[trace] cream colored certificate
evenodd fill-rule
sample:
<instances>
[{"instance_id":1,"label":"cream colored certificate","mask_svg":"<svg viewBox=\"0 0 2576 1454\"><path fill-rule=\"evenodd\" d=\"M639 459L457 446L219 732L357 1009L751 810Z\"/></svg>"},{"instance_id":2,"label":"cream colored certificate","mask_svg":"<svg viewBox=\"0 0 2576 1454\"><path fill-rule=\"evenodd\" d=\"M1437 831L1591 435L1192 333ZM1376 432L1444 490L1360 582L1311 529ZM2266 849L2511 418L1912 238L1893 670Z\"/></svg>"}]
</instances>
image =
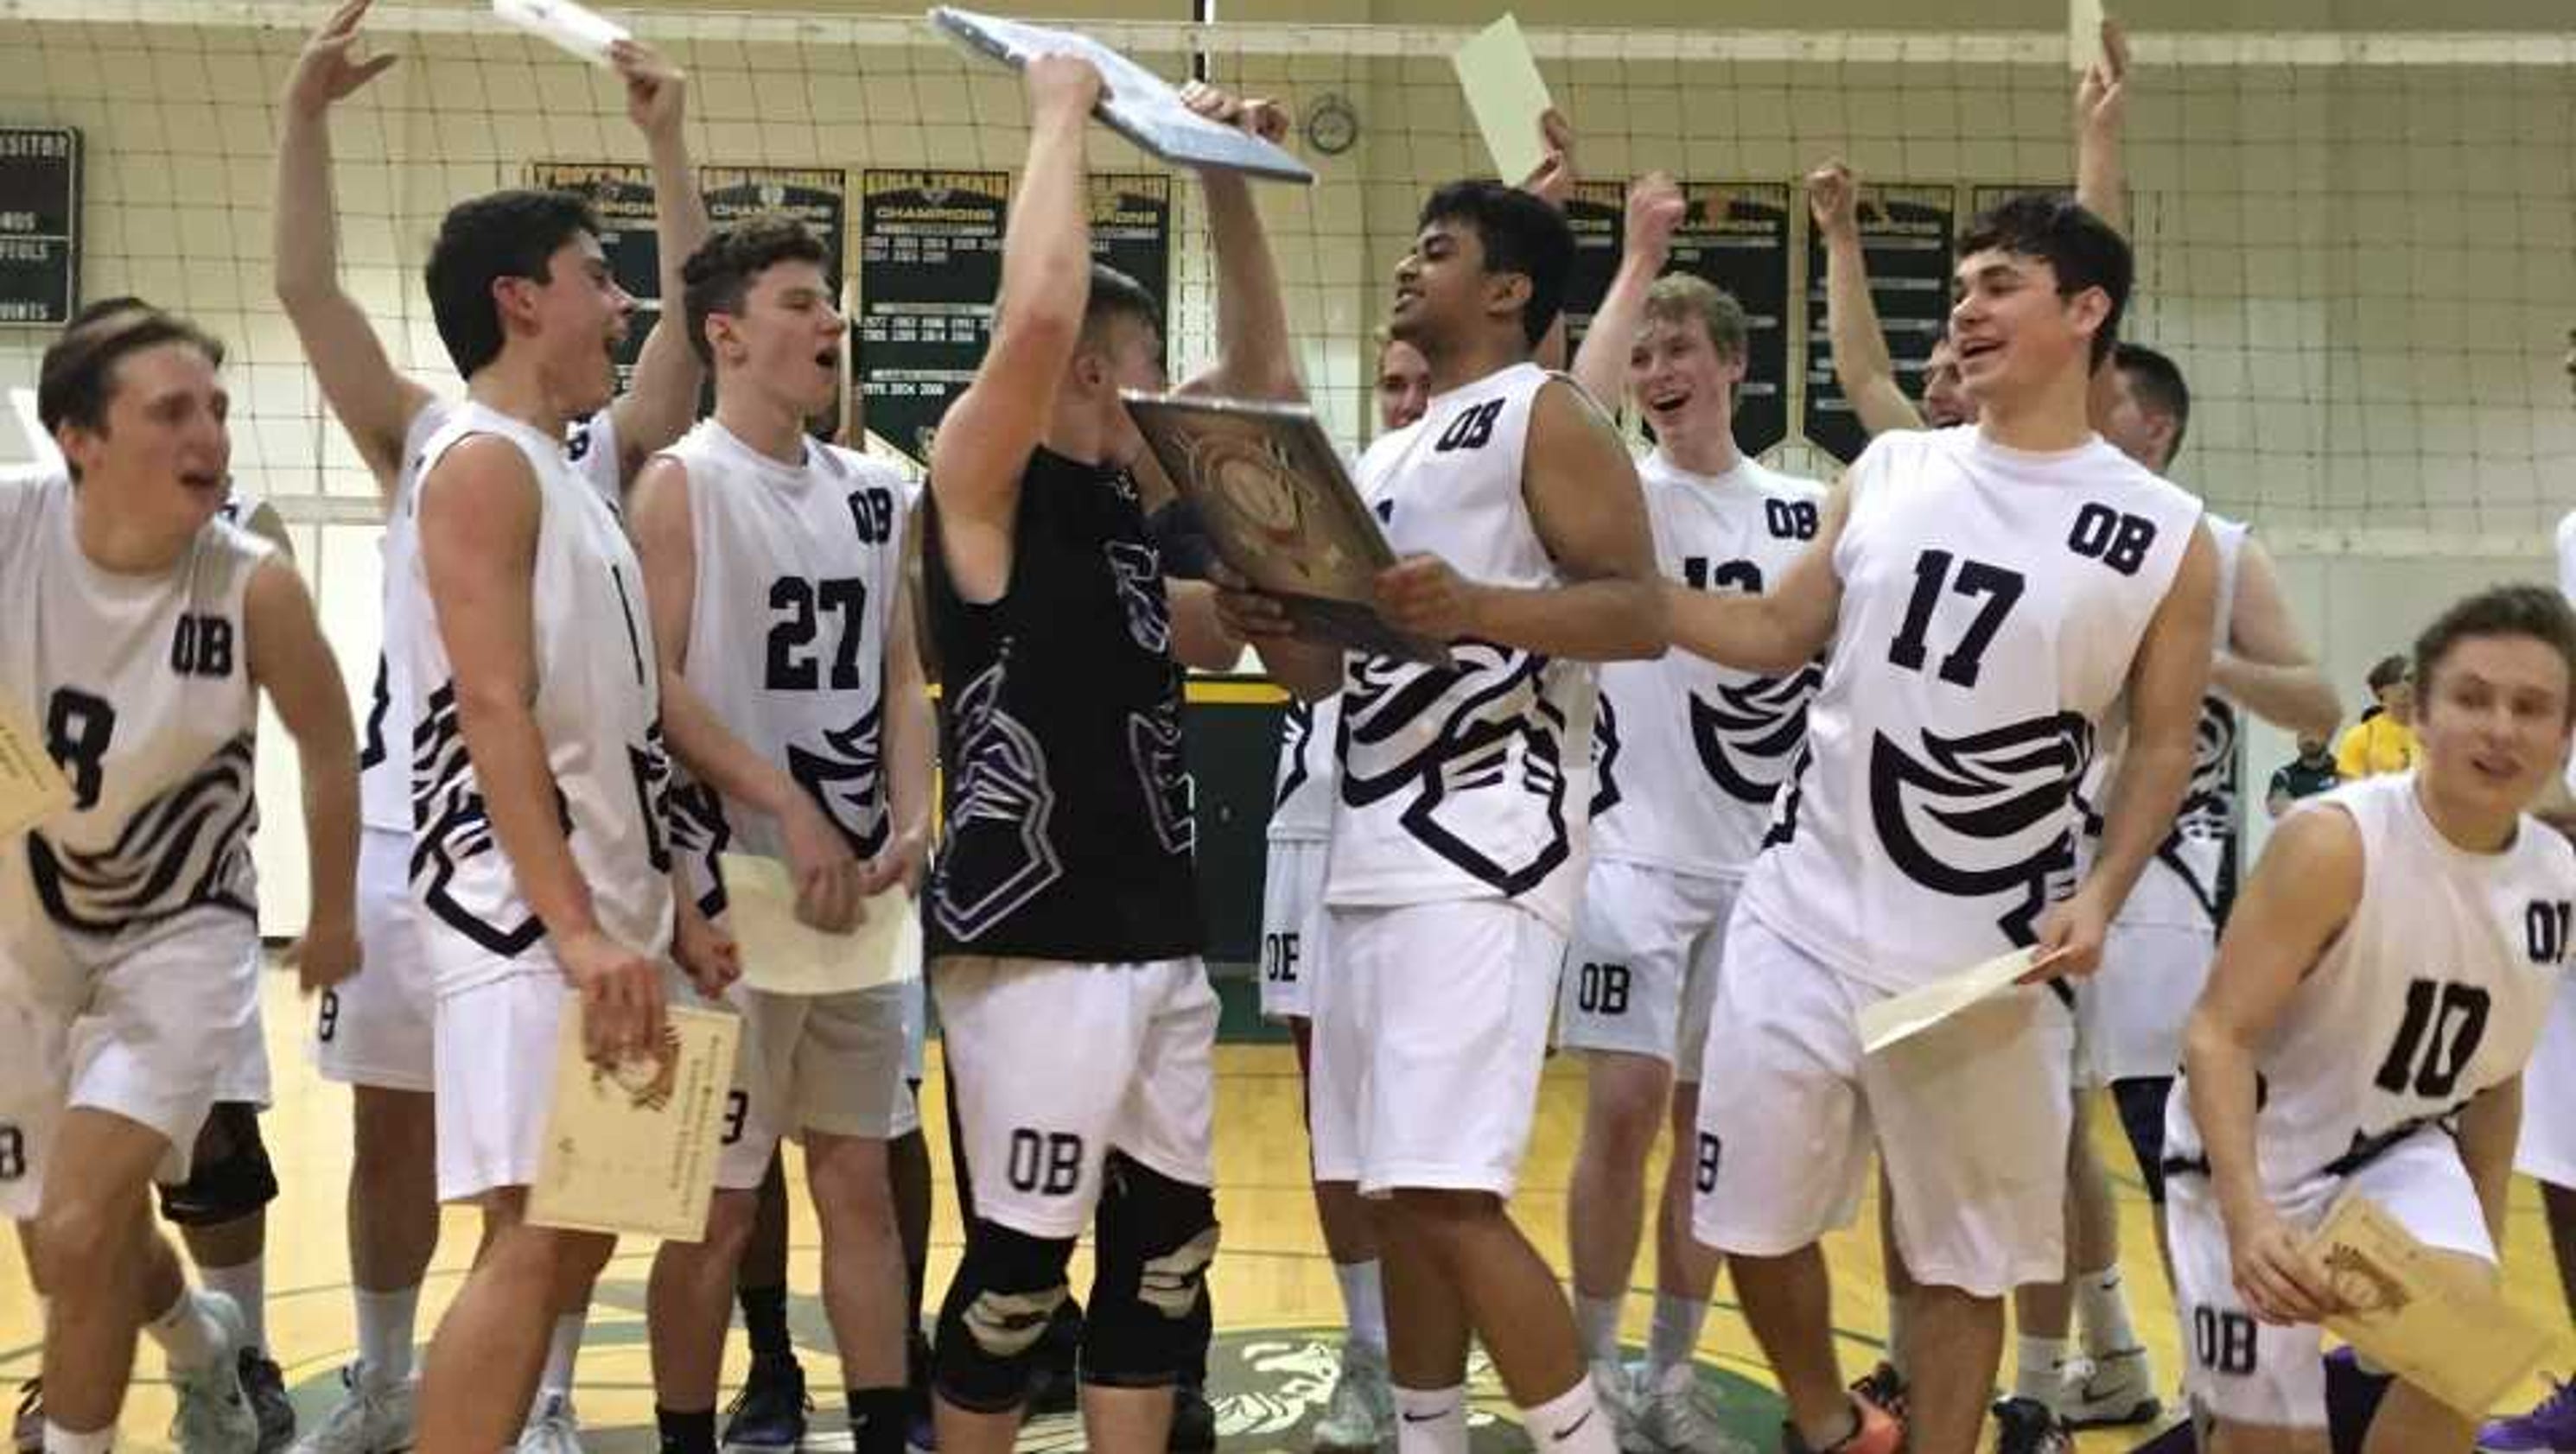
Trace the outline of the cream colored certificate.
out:
<instances>
[{"instance_id":1,"label":"cream colored certificate","mask_svg":"<svg viewBox=\"0 0 2576 1454\"><path fill-rule=\"evenodd\" d=\"M1553 103L1516 18L1508 13L1462 45L1451 57L1465 95L1502 181L1514 185L1532 174L1547 158L1540 120Z\"/></svg>"},{"instance_id":2,"label":"cream colored certificate","mask_svg":"<svg viewBox=\"0 0 2576 1454\"><path fill-rule=\"evenodd\" d=\"M580 1003L567 993L557 1047L553 1106L548 1114L538 1174L529 1196L528 1221L555 1228L693 1241L703 1238L711 1199L725 1102L732 1087L740 1024L731 1013L675 1007L668 1011L669 1028L661 1054L632 1061L613 1072L590 1065L584 1054Z\"/></svg>"},{"instance_id":3,"label":"cream colored certificate","mask_svg":"<svg viewBox=\"0 0 2576 1454\"><path fill-rule=\"evenodd\" d=\"M32 719L12 700L0 696L0 838L10 837L36 826L45 819L73 805L74 792L45 748Z\"/></svg>"},{"instance_id":4,"label":"cream colored certificate","mask_svg":"<svg viewBox=\"0 0 2576 1454\"><path fill-rule=\"evenodd\" d=\"M575 56L606 68L612 64L610 50L617 42L632 39L629 30L570 0L491 0L495 17L548 41Z\"/></svg>"},{"instance_id":5,"label":"cream colored certificate","mask_svg":"<svg viewBox=\"0 0 2576 1454\"><path fill-rule=\"evenodd\" d=\"M2025 947L1940 980L1862 1007L1855 1015L1865 1053L1875 1053L1934 1026L2013 984L2046 962Z\"/></svg>"},{"instance_id":6,"label":"cream colored certificate","mask_svg":"<svg viewBox=\"0 0 2576 1454\"><path fill-rule=\"evenodd\" d=\"M719 867L726 893L726 927L736 942L747 984L768 993L803 996L845 993L918 977L921 955L919 922L910 896L892 889L868 901L865 921L851 934L834 934L814 929L795 918L796 895L784 863L759 855L720 854Z\"/></svg>"},{"instance_id":7,"label":"cream colored certificate","mask_svg":"<svg viewBox=\"0 0 2576 1454\"><path fill-rule=\"evenodd\" d=\"M2486 1277L2446 1260L2421 1243L2365 1196L2347 1195L2309 1241L2309 1252L2323 1263L2334 1294L2349 1311L2327 1319L2325 1326L2371 1359L2474 1420L2483 1418L2536 1368L2549 1349L2549 1336L2512 1307Z\"/></svg>"}]
</instances>

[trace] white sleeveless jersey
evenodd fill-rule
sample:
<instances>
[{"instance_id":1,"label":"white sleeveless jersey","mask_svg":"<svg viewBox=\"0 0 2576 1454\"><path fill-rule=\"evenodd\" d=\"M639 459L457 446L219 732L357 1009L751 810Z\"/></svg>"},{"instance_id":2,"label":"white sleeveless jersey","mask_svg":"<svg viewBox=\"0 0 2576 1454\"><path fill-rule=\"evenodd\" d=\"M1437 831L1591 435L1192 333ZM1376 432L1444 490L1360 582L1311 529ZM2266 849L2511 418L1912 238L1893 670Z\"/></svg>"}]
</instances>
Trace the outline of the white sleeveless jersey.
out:
<instances>
[{"instance_id":1,"label":"white sleeveless jersey","mask_svg":"<svg viewBox=\"0 0 2576 1454\"><path fill-rule=\"evenodd\" d=\"M249 840L255 822L253 733L257 717L244 608L247 583L272 552L267 544L221 520L209 521L170 572L148 576L113 573L92 564L75 539L75 489L65 475L47 471L0 482L0 576L11 596L10 627L0 633L0 696L16 704L73 787L75 806L0 846L0 963L27 967L89 963L116 952L118 936L143 931L191 909L210 908L238 913L244 935L255 935L255 878Z\"/></svg>"},{"instance_id":2,"label":"white sleeveless jersey","mask_svg":"<svg viewBox=\"0 0 2576 1454\"><path fill-rule=\"evenodd\" d=\"M2097 437L2075 450L2041 456L2007 449L1967 427L1880 434L1848 472L1849 515L1832 560L1844 591L1824 681L1809 709L1807 742L1744 891L1743 906L1771 929L1856 981L1890 992L1924 984L2032 942L2040 914L2073 889L2081 816L2074 796L2148 624L2170 587L2200 517L2199 501L2141 468Z\"/></svg>"},{"instance_id":3,"label":"white sleeveless jersey","mask_svg":"<svg viewBox=\"0 0 2576 1454\"><path fill-rule=\"evenodd\" d=\"M1336 695L1310 704L1291 697L1284 710L1275 781L1274 804L1266 835L1271 842L1325 842L1331 838L1339 783L1339 765L1336 751L1340 720L1340 697Z\"/></svg>"},{"instance_id":4,"label":"white sleeveless jersey","mask_svg":"<svg viewBox=\"0 0 2576 1454\"><path fill-rule=\"evenodd\" d=\"M899 474L852 451L806 440L804 462L792 467L762 455L711 418L663 453L685 465L696 568L685 679L731 733L768 761L779 764L817 801L862 858L879 852L890 835L883 761L885 661L903 576L907 497ZM694 784L674 797L673 839L704 907L721 908L713 857L724 850L784 857L784 836L774 816Z\"/></svg>"},{"instance_id":5,"label":"white sleeveless jersey","mask_svg":"<svg viewBox=\"0 0 2576 1454\"><path fill-rule=\"evenodd\" d=\"M2466 852L2443 837L2423 810L2413 773L2360 780L2298 805L2295 813L2343 812L2357 828L2363 855L2362 892L2351 918L2302 980L2258 1059L2257 1149L2263 1185L2280 1194L2317 1175L2342 1175L2413 1131L2452 1116L2477 1094L2521 1074L2564 975L2576 895L2576 851L2556 832L2525 815L2510 846L2495 855ZM2205 1153L2184 1085L2168 1103L2168 1167L2206 1170Z\"/></svg>"},{"instance_id":6,"label":"white sleeveless jersey","mask_svg":"<svg viewBox=\"0 0 2576 1454\"><path fill-rule=\"evenodd\" d=\"M380 649L361 749L361 811L366 829L408 833L412 826L410 771L403 750L411 735L407 693L397 679L399 664L390 650ZM397 638L395 585L415 568L418 542L411 504L424 469L424 450L453 418L457 406L440 400L423 406L409 427L380 549L384 604L381 640L389 644ZM619 502L618 454L610 412L604 409L571 430L568 449L576 470L613 505Z\"/></svg>"},{"instance_id":7,"label":"white sleeveless jersey","mask_svg":"<svg viewBox=\"0 0 2576 1454\"><path fill-rule=\"evenodd\" d=\"M1594 856L1727 880L1739 878L1759 849L1774 799L1804 735L1806 706L1822 677L1821 662L1777 678L1737 671L1673 647L1657 660L1607 663L1600 668L1601 710L1595 733ZM1722 476L1700 476L1678 467L1659 450L1640 460L1639 473L1653 530L1659 573L1696 590L1757 593L1774 585L1817 532L1825 490L1817 481L1776 473L1748 457Z\"/></svg>"},{"instance_id":8,"label":"white sleeveless jersey","mask_svg":"<svg viewBox=\"0 0 2576 1454\"><path fill-rule=\"evenodd\" d=\"M599 924L608 934L642 953L660 955L669 944L672 910L664 819L670 771L661 738L657 671L639 565L612 507L573 467L562 443L482 405L466 403L422 450L412 493L402 507L416 534L420 485L449 448L478 434L505 437L526 456L538 481L541 515L533 582L534 719L545 745L572 854L589 886ZM413 887L439 991L448 994L517 973L554 971L552 960L530 954L544 933L488 820L482 789L459 727L452 675L416 543L389 590L388 657L403 694L393 707L409 721Z\"/></svg>"},{"instance_id":9,"label":"white sleeveless jersey","mask_svg":"<svg viewBox=\"0 0 2576 1454\"><path fill-rule=\"evenodd\" d=\"M1587 797L1596 687L1594 666L1472 640L1452 643L1453 666L1442 670L1353 652L1347 661L1340 730L1341 810L1333 825L1327 901L1335 905L1384 906L1483 898L1516 899L1565 934L1587 861ZM1554 375L1520 363L1434 398L1422 420L1378 440L1362 459L1361 487L1398 553L1434 552L1470 579L1510 587L1545 588L1564 584L1533 526L1522 492L1523 460L1533 401Z\"/></svg>"},{"instance_id":10,"label":"white sleeveless jersey","mask_svg":"<svg viewBox=\"0 0 2576 1454\"><path fill-rule=\"evenodd\" d=\"M2572 511L2561 519L2556 529L2555 536L2559 583L2563 594L2576 603L2576 511ZM2576 757L2572 755L2564 778L2571 794L2576 794Z\"/></svg>"}]
</instances>

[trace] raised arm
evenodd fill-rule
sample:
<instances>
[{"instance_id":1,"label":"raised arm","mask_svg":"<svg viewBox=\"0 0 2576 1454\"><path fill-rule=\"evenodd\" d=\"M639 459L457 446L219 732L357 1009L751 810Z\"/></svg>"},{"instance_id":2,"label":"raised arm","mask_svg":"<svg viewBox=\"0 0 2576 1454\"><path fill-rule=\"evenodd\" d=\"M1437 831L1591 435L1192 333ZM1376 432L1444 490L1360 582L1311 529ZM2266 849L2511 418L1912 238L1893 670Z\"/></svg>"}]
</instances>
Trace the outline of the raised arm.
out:
<instances>
[{"instance_id":1,"label":"raised arm","mask_svg":"<svg viewBox=\"0 0 2576 1454\"><path fill-rule=\"evenodd\" d=\"M1302 400L1305 396L1298 372L1275 259L1249 185L1242 172L1209 168L1198 173L1208 208L1217 271L1217 359L1209 369L1184 385L1184 392L1267 400ZM1184 102L1201 115L1276 143L1286 137L1289 124L1286 110L1266 99L1241 99L1215 87L1195 82L1183 91Z\"/></svg>"},{"instance_id":2,"label":"raised arm","mask_svg":"<svg viewBox=\"0 0 2576 1454\"><path fill-rule=\"evenodd\" d=\"M2140 641L2127 679L2128 730L2106 805L2102 840L2092 868L2071 898L2052 907L2038 925L2042 951L2065 951L2058 972L2084 975L2099 967L2104 937L2143 869L2166 837L2187 790L2196 759L2201 703L2206 693L2215 625L2216 549L2205 526L2195 523L2182 563Z\"/></svg>"},{"instance_id":3,"label":"raised arm","mask_svg":"<svg viewBox=\"0 0 2576 1454\"><path fill-rule=\"evenodd\" d=\"M1899 383L1872 294L1857 218L1858 182L1848 165L1835 158L1808 175L1806 187L1811 213L1825 244L1827 267L1826 306L1833 367L1844 396L1867 434L1924 428L1924 420Z\"/></svg>"},{"instance_id":4,"label":"raised arm","mask_svg":"<svg viewBox=\"0 0 2576 1454\"><path fill-rule=\"evenodd\" d=\"M2078 85L2075 101L2077 156L2076 194L2078 202L2125 236L2130 228L2122 139L2125 116L2125 81L2129 57L2125 33L2115 19L2102 21L2100 55L2087 68Z\"/></svg>"},{"instance_id":5,"label":"raised arm","mask_svg":"<svg viewBox=\"0 0 2576 1454\"><path fill-rule=\"evenodd\" d=\"M1518 186L1541 199L1562 215L1579 176L1574 129L1563 113L1551 107L1542 114L1539 121L1543 150L1541 162ZM1533 352L1533 359L1544 368L1561 371L1566 365L1569 325L1562 310Z\"/></svg>"},{"instance_id":6,"label":"raised arm","mask_svg":"<svg viewBox=\"0 0 2576 1454\"><path fill-rule=\"evenodd\" d=\"M639 354L631 388L613 407L621 479L632 481L644 462L681 435L695 419L704 371L686 333L682 272L689 258L709 236L709 219L684 142L685 77L648 45L621 41L611 55L626 86L628 115L646 139L654 182L661 311Z\"/></svg>"},{"instance_id":7,"label":"raised arm","mask_svg":"<svg viewBox=\"0 0 2576 1454\"><path fill-rule=\"evenodd\" d=\"M2303 980L2358 907L2362 888L2363 852L2356 824L2340 807L2313 807L2293 814L2275 829L2231 914L2210 978L2187 1023L2184 1038L2185 1079L2192 1118L2207 1156L2211 1183L2227 1233L2235 1285L2256 1317L2275 1324L2317 1321L2330 1302L2323 1270L2303 1251L2304 1232L2288 1224L2263 1190L2257 1152L2258 1060Z\"/></svg>"},{"instance_id":8,"label":"raised arm","mask_svg":"<svg viewBox=\"0 0 2576 1454\"><path fill-rule=\"evenodd\" d=\"M2340 704L2331 685L2317 666L2282 593L2275 565L2259 541L2249 536L2240 544L2231 614L2211 671L2211 686L2264 720L2296 735L2330 740L2341 716Z\"/></svg>"},{"instance_id":9,"label":"raised arm","mask_svg":"<svg viewBox=\"0 0 2576 1454\"><path fill-rule=\"evenodd\" d=\"M1685 215L1687 205L1679 185L1668 174L1658 171L1639 178L1628 189L1624 218L1624 243L1620 263L1575 357L1571 373L1597 403L1615 413L1624 391L1628 360L1643 317L1646 295L1668 260L1672 236Z\"/></svg>"},{"instance_id":10,"label":"raised arm","mask_svg":"<svg viewBox=\"0 0 2576 1454\"><path fill-rule=\"evenodd\" d=\"M1679 582L1665 582L1674 646L1720 664L1770 675L1791 673L1821 654L1831 642L1839 617L1843 586L1831 559L1849 514L1848 487L1839 483L1827 497L1816 535L1767 592L1732 594L1691 589Z\"/></svg>"},{"instance_id":11,"label":"raised arm","mask_svg":"<svg viewBox=\"0 0 2576 1454\"><path fill-rule=\"evenodd\" d=\"M380 496L388 505L402 465L401 455L411 424L434 397L429 390L398 372L365 312L340 284L327 109L390 68L398 58L390 53L359 60L359 26L372 0L346 0L308 41L294 66L283 98L272 222L273 285L327 405L378 482Z\"/></svg>"},{"instance_id":12,"label":"raised arm","mask_svg":"<svg viewBox=\"0 0 2576 1454\"><path fill-rule=\"evenodd\" d=\"M307 849L310 911L296 957L302 989L309 992L337 984L360 968L355 906L359 826L358 752L352 715L340 669L322 633L311 597L292 564L274 557L260 564L247 586L244 607L249 672L293 740L297 751Z\"/></svg>"},{"instance_id":13,"label":"raised arm","mask_svg":"<svg viewBox=\"0 0 2576 1454\"><path fill-rule=\"evenodd\" d=\"M1593 661L1652 658L1667 647L1666 617L1645 506L1632 461L1608 419L1576 388L1551 380L1533 400L1521 485L1536 533L1567 583L1543 588L1507 587L1463 578L1439 556L1408 556L1380 575L1376 588L1382 615L1397 627L1441 640L1476 639L1552 656Z\"/></svg>"},{"instance_id":14,"label":"raised arm","mask_svg":"<svg viewBox=\"0 0 2576 1454\"><path fill-rule=\"evenodd\" d=\"M1066 55L1033 57L1023 75L1032 111L1029 155L1007 229L1001 283L988 349L972 383L949 407L934 436L928 481L940 513L940 547L957 588L968 600L993 601L1006 589L1012 562L1012 532L1024 469L1047 428L1058 389L1078 345L1089 293L1091 267L1084 130L1103 83L1089 63Z\"/></svg>"},{"instance_id":15,"label":"raised arm","mask_svg":"<svg viewBox=\"0 0 2576 1454\"><path fill-rule=\"evenodd\" d=\"M656 649L664 732L675 756L698 783L778 818L797 889L799 918L827 932L847 932L860 920L860 865L844 836L780 763L767 759L733 733L686 679L696 590L696 558L686 465L666 456L650 462L637 479L627 514L641 567Z\"/></svg>"},{"instance_id":16,"label":"raised arm","mask_svg":"<svg viewBox=\"0 0 2576 1454\"><path fill-rule=\"evenodd\" d=\"M518 447L497 436L464 439L442 455L422 483L418 516L421 554L437 629L450 661L459 726L497 842L510 864L519 891L544 927L548 944L582 1001L585 1047L592 1061L609 1065L659 1045L666 1019L661 970L639 947L617 942L599 924L586 879L572 855L544 739L532 711L536 693L533 580L542 509L537 479Z\"/></svg>"}]
</instances>

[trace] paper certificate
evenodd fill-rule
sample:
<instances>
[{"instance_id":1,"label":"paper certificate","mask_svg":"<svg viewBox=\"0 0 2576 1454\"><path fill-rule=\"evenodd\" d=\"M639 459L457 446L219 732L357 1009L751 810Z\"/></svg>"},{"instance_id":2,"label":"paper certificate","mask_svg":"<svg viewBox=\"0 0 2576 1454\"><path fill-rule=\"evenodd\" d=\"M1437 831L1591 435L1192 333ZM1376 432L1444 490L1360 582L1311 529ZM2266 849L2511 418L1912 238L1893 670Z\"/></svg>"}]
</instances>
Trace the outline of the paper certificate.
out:
<instances>
[{"instance_id":1,"label":"paper certificate","mask_svg":"<svg viewBox=\"0 0 2576 1454\"><path fill-rule=\"evenodd\" d=\"M1552 105L1547 88L1515 17L1508 13L1461 46L1451 58L1471 110L1503 182L1517 183L1534 173L1546 159L1547 151L1540 120Z\"/></svg>"},{"instance_id":2,"label":"paper certificate","mask_svg":"<svg viewBox=\"0 0 2576 1454\"><path fill-rule=\"evenodd\" d=\"M1192 113L1172 85L1114 49L1082 34L941 6L928 13L931 24L962 47L1020 69L1034 56L1063 53L1091 61L1105 84L1096 117L1148 153L1175 165L1225 169L1277 180L1312 184L1315 174L1286 149L1234 127Z\"/></svg>"},{"instance_id":3,"label":"paper certificate","mask_svg":"<svg viewBox=\"0 0 2576 1454\"><path fill-rule=\"evenodd\" d=\"M74 804L74 792L47 751L33 723L12 700L0 696L0 838L13 837Z\"/></svg>"},{"instance_id":4,"label":"paper certificate","mask_svg":"<svg viewBox=\"0 0 2576 1454\"><path fill-rule=\"evenodd\" d=\"M2369 1358L2474 1420L2483 1418L2537 1367L2549 1349L2549 1336L2514 1309L2485 1277L2447 1261L2421 1243L2365 1196L2343 1197L2309 1242L2308 1251L2324 1265L2332 1292L2349 1311L2326 1319L2325 1326Z\"/></svg>"},{"instance_id":5,"label":"paper certificate","mask_svg":"<svg viewBox=\"0 0 2576 1454\"><path fill-rule=\"evenodd\" d=\"M815 929L796 919L796 892L785 864L760 855L722 854L717 861L726 896L726 926L737 944L747 984L766 992L800 997L859 991L919 976L921 941L918 917L908 894L895 888L867 901L867 919L851 934L835 934Z\"/></svg>"},{"instance_id":6,"label":"paper certificate","mask_svg":"<svg viewBox=\"0 0 2576 1454\"><path fill-rule=\"evenodd\" d=\"M584 1055L580 1001L567 993L558 1037L553 1103L547 1119L537 1179L530 1192L527 1218L532 1224L563 1229L695 1241L705 1236L726 1101L732 1087L741 1022L732 1013L672 1007L663 1051L610 1071L593 1066Z\"/></svg>"},{"instance_id":7,"label":"paper certificate","mask_svg":"<svg viewBox=\"0 0 2576 1454\"><path fill-rule=\"evenodd\" d=\"M1862 1007L1855 1015L1865 1053L1874 1053L1924 1031L2012 985L2050 960L2035 958L2032 950L2025 947L1953 975Z\"/></svg>"},{"instance_id":8,"label":"paper certificate","mask_svg":"<svg viewBox=\"0 0 2576 1454\"><path fill-rule=\"evenodd\" d=\"M1174 485L1198 510L1219 557L1254 588L1278 599L1301 635L1371 653L1445 667L1450 659L1442 644L1396 630L1378 617L1374 604L1374 579L1397 558L1310 410L1303 405L1129 392L1124 396L1131 416Z\"/></svg>"},{"instance_id":9,"label":"paper certificate","mask_svg":"<svg viewBox=\"0 0 2576 1454\"><path fill-rule=\"evenodd\" d=\"M533 34L582 59L606 68L611 65L610 50L616 43L632 39L629 30L570 0L492 0L492 12L496 17Z\"/></svg>"}]
</instances>

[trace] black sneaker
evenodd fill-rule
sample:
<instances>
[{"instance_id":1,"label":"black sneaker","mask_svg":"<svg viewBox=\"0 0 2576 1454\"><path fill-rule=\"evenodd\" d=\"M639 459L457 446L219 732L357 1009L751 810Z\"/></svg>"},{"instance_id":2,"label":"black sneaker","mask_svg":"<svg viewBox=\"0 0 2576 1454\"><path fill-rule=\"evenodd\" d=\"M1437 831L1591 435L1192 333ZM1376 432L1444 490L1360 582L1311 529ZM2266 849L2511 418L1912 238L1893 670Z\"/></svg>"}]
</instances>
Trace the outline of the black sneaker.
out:
<instances>
[{"instance_id":1,"label":"black sneaker","mask_svg":"<svg viewBox=\"0 0 2576 1454\"><path fill-rule=\"evenodd\" d=\"M1996 1454L2073 1454L2075 1447L2072 1436L2051 1407L2033 1399L2013 1396L1991 1406L1997 1425Z\"/></svg>"},{"instance_id":2,"label":"black sneaker","mask_svg":"<svg viewBox=\"0 0 2576 1454\"><path fill-rule=\"evenodd\" d=\"M257 1349L243 1348L239 1356L239 1376L243 1391L251 1406L258 1426L257 1454L275 1454L292 1442L296 1428L295 1410L284 1389L281 1366Z\"/></svg>"},{"instance_id":3,"label":"black sneaker","mask_svg":"<svg viewBox=\"0 0 2576 1454\"><path fill-rule=\"evenodd\" d=\"M1173 1411L1167 1443L1168 1454L1210 1454L1217 1446L1216 1413L1202 1386L1183 1382L1175 1388Z\"/></svg>"},{"instance_id":4,"label":"black sneaker","mask_svg":"<svg viewBox=\"0 0 2576 1454\"><path fill-rule=\"evenodd\" d=\"M916 1328L910 1334L907 1353L906 1415L908 1448L930 1454L938 1448L932 1390L933 1350L928 1340Z\"/></svg>"},{"instance_id":5,"label":"black sneaker","mask_svg":"<svg viewBox=\"0 0 2576 1454\"><path fill-rule=\"evenodd\" d=\"M1881 1361L1867 1374L1849 1386L1851 1391L1863 1399L1885 1411L1901 1424L1906 1418L1908 1391L1904 1377L1891 1362Z\"/></svg>"},{"instance_id":6,"label":"black sneaker","mask_svg":"<svg viewBox=\"0 0 2576 1454\"><path fill-rule=\"evenodd\" d=\"M805 1435L811 1405L801 1367L792 1355L777 1359L755 1358L742 1388L727 1410L728 1417L721 1436L721 1447L730 1450L794 1450Z\"/></svg>"}]
</instances>

